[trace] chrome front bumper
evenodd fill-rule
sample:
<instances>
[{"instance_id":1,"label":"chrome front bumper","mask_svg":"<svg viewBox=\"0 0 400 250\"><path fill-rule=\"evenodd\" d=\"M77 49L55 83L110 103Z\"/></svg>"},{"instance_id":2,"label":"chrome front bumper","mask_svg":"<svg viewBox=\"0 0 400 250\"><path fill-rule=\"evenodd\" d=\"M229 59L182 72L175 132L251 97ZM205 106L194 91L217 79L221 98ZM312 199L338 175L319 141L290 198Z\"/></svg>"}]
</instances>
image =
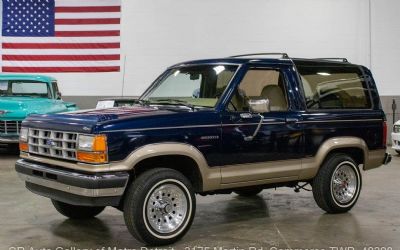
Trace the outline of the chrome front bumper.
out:
<instances>
[{"instance_id":1,"label":"chrome front bumper","mask_svg":"<svg viewBox=\"0 0 400 250\"><path fill-rule=\"evenodd\" d=\"M74 205L91 206L118 206L125 191L129 178L129 174L125 172L102 173L88 174L64 170L51 165L39 164L22 159L16 162L15 168L20 178L25 182L28 189L34 193L53 199Z\"/></svg>"},{"instance_id":2,"label":"chrome front bumper","mask_svg":"<svg viewBox=\"0 0 400 250\"><path fill-rule=\"evenodd\" d=\"M0 144L14 144L19 143L19 135L6 135L0 134Z\"/></svg>"},{"instance_id":3,"label":"chrome front bumper","mask_svg":"<svg viewBox=\"0 0 400 250\"><path fill-rule=\"evenodd\" d=\"M392 144L392 148L395 150L400 150L400 133L393 133L391 134Z\"/></svg>"}]
</instances>

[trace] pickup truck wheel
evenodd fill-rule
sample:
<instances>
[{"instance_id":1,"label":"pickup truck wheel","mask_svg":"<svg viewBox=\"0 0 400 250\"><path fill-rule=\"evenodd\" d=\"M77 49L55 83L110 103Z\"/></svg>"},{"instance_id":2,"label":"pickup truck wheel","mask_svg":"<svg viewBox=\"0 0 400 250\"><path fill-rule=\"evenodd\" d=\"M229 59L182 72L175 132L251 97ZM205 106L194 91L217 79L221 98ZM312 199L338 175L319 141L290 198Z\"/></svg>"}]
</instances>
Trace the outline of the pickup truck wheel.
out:
<instances>
[{"instance_id":1,"label":"pickup truck wheel","mask_svg":"<svg viewBox=\"0 0 400 250\"><path fill-rule=\"evenodd\" d=\"M395 150L396 153L400 155L400 150Z\"/></svg>"},{"instance_id":2,"label":"pickup truck wheel","mask_svg":"<svg viewBox=\"0 0 400 250\"><path fill-rule=\"evenodd\" d=\"M194 192L191 184L189 180L179 172L171 169L161 168L157 168L145 172L138 177L130 186L125 198L124 207L124 216L125 222L131 234L140 241L150 245L164 245L174 243L186 234L192 223L195 214L196 202Z\"/></svg>"},{"instance_id":3,"label":"pickup truck wheel","mask_svg":"<svg viewBox=\"0 0 400 250\"><path fill-rule=\"evenodd\" d=\"M343 213L349 211L354 206L358 199L362 184L362 179L360 170L355 161L349 156L345 154L338 153L330 156L321 167L317 175L313 180L312 189L315 200L319 207L329 213Z\"/></svg>"},{"instance_id":4,"label":"pickup truck wheel","mask_svg":"<svg viewBox=\"0 0 400 250\"><path fill-rule=\"evenodd\" d=\"M245 197L249 197L254 196L258 194L264 190L262 188L258 188L252 187L254 188L246 188L238 190L233 191L237 194L237 195Z\"/></svg>"},{"instance_id":5,"label":"pickup truck wheel","mask_svg":"<svg viewBox=\"0 0 400 250\"><path fill-rule=\"evenodd\" d=\"M61 214L69 218L74 219L89 219L94 217L102 212L105 208L106 207L98 207L82 206L78 206L69 204L54 200L52 200L52 203L56 210Z\"/></svg>"}]
</instances>

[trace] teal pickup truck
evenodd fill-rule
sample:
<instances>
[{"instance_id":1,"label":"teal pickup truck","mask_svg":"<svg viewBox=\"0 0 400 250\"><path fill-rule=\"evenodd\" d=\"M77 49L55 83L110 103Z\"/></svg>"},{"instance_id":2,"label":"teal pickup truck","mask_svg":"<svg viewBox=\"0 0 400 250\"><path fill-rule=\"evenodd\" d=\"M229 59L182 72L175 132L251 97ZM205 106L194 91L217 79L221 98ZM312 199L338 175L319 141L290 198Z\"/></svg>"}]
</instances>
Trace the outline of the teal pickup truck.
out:
<instances>
[{"instance_id":1,"label":"teal pickup truck","mask_svg":"<svg viewBox=\"0 0 400 250\"><path fill-rule=\"evenodd\" d=\"M77 110L77 106L73 103L65 102L61 99L61 94L58 88L56 79L48 76L36 75L20 75L0 74L0 146L8 145L18 143L19 137L19 130L21 126L21 122L30 114L42 114L57 113Z\"/></svg>"}]
</instances>

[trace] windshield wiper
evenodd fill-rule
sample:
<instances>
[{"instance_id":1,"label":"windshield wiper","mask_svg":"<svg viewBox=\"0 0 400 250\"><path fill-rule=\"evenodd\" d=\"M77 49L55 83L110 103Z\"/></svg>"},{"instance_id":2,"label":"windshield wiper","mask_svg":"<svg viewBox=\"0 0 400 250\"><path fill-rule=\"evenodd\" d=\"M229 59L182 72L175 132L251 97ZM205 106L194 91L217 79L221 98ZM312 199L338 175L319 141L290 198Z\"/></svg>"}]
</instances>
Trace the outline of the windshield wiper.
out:
<instances>
[{"instance_id":1,"label":"windshield wiper","mask_svg":"<svg viewBox=\"0 0 400 250\"><path fill-rule=\"evenodd\" d=\"M138 99L134 101L136 102L135 103L139 104L143 106L147 106L151 103L150 102L149 100Z\"/></svg>"},{"instance_id":2,"label":"windshield wiper","mask_svg":"<svg viewBox=\"0 0 400 250\"><path fill-rule=\"evenodd\" d=\"M150 100L148 103L160 104L173 105L182 105L188 107L193 110L195 109L195 106L191 104L186 101L181 100L177 99L174 99L166 98L164 99L157 99L150 102Z\"/></svg>"}]
</instances>

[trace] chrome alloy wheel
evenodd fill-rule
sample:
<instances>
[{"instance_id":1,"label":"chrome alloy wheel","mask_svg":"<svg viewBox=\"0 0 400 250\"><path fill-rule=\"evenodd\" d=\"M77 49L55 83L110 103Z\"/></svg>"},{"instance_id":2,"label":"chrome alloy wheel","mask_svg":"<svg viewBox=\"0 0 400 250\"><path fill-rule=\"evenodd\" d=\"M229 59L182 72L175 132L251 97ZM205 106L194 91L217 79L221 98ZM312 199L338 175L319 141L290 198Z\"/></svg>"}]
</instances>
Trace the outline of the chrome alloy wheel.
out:
<instances>
[{"instance_id":1,"label":"chrome alloy wheel","mask_svg":"<svg viewBox=\"0 0 400 250\"><path fill-rule=\"evenodd\" d=\"M357 195L359 183L359 179L354 166L351 162L342 162L336 169L332 175L331 184L331 191L335 200L340 204L346 204L352 201L355 196Z\"/></svg>"},{"instance_id":2,"label":"chrome alloy wheel","mask_svg":"<svg viewBox=\"0 0 400 250\"><path fill-rule=\"evenodd\" d=\"M164 183L154 189L149 193L146 203L146 212L147 220L153 230L154 230L158 233L165 234L169 234L174 232L181 227L185 220L188 214L189 205L188 202L188 198L183 189L178 184L182 183Z\"/></svg>"}]
</instances>

